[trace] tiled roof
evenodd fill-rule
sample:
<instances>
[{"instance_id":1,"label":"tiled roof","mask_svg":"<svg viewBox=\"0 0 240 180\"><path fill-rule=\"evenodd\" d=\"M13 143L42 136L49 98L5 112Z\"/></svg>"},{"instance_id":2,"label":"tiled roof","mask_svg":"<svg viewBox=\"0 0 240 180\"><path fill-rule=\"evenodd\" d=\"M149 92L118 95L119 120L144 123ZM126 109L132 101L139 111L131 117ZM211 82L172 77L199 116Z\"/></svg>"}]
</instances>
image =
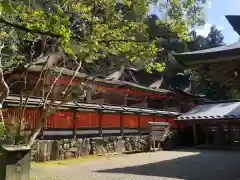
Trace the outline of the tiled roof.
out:
<instances>
[{"instance_id":1,"label":"tiled roof","mask_svg":"<svg viewBox=\"0 0 240 180\"><path fill-rule=\"evenodd\" d=\"M235 43L227 45L216 47L202 50L187 52L175 54L175 56L193 55L202 54L210 53L219 52L231 50L238 49L240 48L240 43L236 42L238 43Z\"/></svg>"},{"instance_id":2,"label":"tiled roof","mask_svg":"<svg viewBox=\"0 0 240 180\"><path fill-rule=\"evenodd\" d=\"M95 78L87 75L87 74L79 72L79 73L76 74L76 77L81 78L83 78L90 81L94 81L94 84L101 85L118 86L118 87L123 86L128 86L133 88L142 90L143 91L150 92L158 94L173 94L175 93L166 89L154 89L143 86L138 84L125 81L117 80L108 80L99 78ZM52 69L56 72L62 72L62 74L67 75L73 75L75 71L66 68L56 67ZM30 69L29 67L29 71L37 71L37 72L41 71L42 67L43 66L36 65L32 65Z\"/></svg>"},{"instance_id":3,"label":"tiled roof","mask_svg":"<svg viewBox=\"0 0 240 180\"><path fill-rule=\"evenodd\" d=\"M178 120L192 120L211 119L235 119L240 118L240 102L228 102L226 103L218 103L212 104L214 103L208 104L200 105L194 108L188 112L175 119Z\"/></svg>"},{"instance_id":4,"label":"tiled roof","mask_svg":"<svg viewBox=\"0 0 240 180\"><path fill-rule=\"evenodd\" d=\"M81 110L85 109L86 110L100 110L113 111L117 111L133 113L142 113L160 115L174 116L178 116L181 114L178 112L169 111L153 109L140 108L136 107L120 106L113 105L97 104L88 103L74 102L68 102L63 105L63 107L70 108L77 108ZM4 103L9 105L10 106L14 106L18 105L20 101L20 97L16 96L8 96ZM42 105L42 100L39 98L29 98L28 101L28 105L35 107ZM60 102L61 101L56 101L56 104L59 104ZM27 99L23 98L23 102L24 101ZM48 103L50 100L45 101Z\"/></svg>"}]
</instances>

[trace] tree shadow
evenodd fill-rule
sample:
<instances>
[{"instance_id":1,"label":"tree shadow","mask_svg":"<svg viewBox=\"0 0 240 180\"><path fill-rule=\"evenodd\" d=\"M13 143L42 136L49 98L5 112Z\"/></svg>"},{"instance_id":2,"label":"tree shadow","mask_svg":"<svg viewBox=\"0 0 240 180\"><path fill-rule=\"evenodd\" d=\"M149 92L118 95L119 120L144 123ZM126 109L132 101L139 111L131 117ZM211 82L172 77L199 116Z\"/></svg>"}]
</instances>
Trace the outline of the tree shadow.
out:
<instances>
[{"instance_id":1,"label":"tree shadow","mask_svg":"<svg viewBox=\"0 0 240 180\"><path fill-rule=\"evenodd\" d=\"M177 158L169 160L161 161L153 163L136 166L120 168L111 169L96 171L102 173L118 173L139 175L160 177L167 178L176 178L188 180L235 180L240 179L240 173L239 169L240 165L240 152L226 151L215 151L201 150L201 153L193 155Z\"/></svg>"}]
</instances>

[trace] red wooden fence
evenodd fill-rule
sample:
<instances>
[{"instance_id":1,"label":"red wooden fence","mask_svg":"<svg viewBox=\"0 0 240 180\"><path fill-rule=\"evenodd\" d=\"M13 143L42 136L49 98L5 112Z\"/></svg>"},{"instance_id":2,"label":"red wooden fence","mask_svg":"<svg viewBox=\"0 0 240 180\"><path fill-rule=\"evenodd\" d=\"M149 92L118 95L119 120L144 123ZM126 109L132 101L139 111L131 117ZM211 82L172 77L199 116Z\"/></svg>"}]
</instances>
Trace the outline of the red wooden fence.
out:
<instances>
[{"instance_id":1,"label":"red wooden fence","mask_svg":"<svg viewBox=\"0 0 240 180\"><path fill-rule=\"evenodd\" d=\"M126 114L118 112L112 113L90 111L92 112L77 112L64 111L60 112L57 112L50 116L47 121L44 128L47 129L88 129L95 129L99 128L108 129L148 129L148 123L153 121L158 122L169 122L173 128L179 128L174 119L176 117L171 117L167 115L162 116L151 114L147 115L139 114ZM32 128L36 127L36 120L39 115L39 111L35 109L31 108L27 108L24 115L25 119L24 119L26 123L28 128ZM3 111L4 118L5 124L9 123L10 119L14 117L17 117L18 113L18 109L14 108L8 108Z\"/></svg>"}]
</instances>

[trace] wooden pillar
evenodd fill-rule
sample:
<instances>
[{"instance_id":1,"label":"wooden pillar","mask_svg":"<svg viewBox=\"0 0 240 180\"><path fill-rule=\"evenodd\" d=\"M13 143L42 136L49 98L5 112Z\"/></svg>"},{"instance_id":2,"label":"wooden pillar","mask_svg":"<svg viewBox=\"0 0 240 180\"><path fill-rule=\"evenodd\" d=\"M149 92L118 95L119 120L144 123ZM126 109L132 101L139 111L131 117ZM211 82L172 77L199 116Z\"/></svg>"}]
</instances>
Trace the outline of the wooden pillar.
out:
<instances>
[{"instance_id":1,"label":"wooden pillar","mask_svg":"<svg viewBox=\"0 0 240 180\"><path fill-rule=\"evenodd\" d=\"M141 114L138 114L138 131L140 135L141 133L141 127L140 118Z\"/></svg>"},{"instance_id":2,"label":"wooden pillar","mask_svg":"<svg viewBox=\"0 0 240 180\"><path fill-rule=\"evenodd\" d=\"M75 140L77 135L76 130L76 116L77 114L76 109L73 109L72 116L73 116L72 120L73 118L73 137Z\"/></svg>"},{"instance_id":3,"label":"wooden pillar","mask_svg":"<svg viewBox=\"0 0 240 180\"><path fill-rule=\"evenodd\" d=\"M92 102L92 91L90 90L88 90L87 93L86 101L89 103Z\"/></svg>"},{"instance_id":4,"label":"wooden pillar","mask_svg":"<svg viewBox=\"0 0 240 180\"><path fill-rule=\"evenodd\" d=\"M101 138L103 136L102 131L102 113L103 112L99 111L99 133Z\"/></svg>"},{"instance_id":5,"label":"wooden pillar","mask_svg":"<svg viewBox=\"0 0 240 180\"><path fill-rule=\"evenodd\" d=\"M197 138L196 125L197 124L193 123L193 133L194 141L194 145L197 145Z\"/></svg>"},{"instance_id":6,"label":"wooden pillar","mask_svg":"<svg viewBox=\"0 0 240 180\"><path fill-rule=\"evenodd\" d=\"M208 125L206 123L205 128L205 133L206 143L208 146L209 142L209 138Z\"/></svg>"},{"instance_id":7,"label":"wooden pillar","mask_svg":"<svg viewBox=\"0 0 240 180\"><path fill-rule=\"evenodd\" d=\"M233 141L233 136L232 131L233 133L232 129L232 125L230 124L228 124L228 130L229 142L230 146L231 145Z\"/></svg>"},{"instance_id":8,"label":"wooden pillar","mask_svg":"<svg viewBox=\"0 0 240 180\"><path fill-rule=\"evenodd\" d=\"M145 98L144 96L143 103L144 108L148 108L148 99L150 99L146 96Z\"/></svg>"},{"instance_id":9,"label":"wooden pillar","mask_svg":"<svg viewBox=\"0 0 240 180\"><path fill-rule=\"evenodd\" d=\"M123 114L124 113L120 112L120 122L121 134L122 138L124 134L124 130L123 119Z\"/></svg>"},{"instance_id":10,"label":"wooden pillar","mask_svg":"<svg viewBox=\"0 0 240 180\"><path fill-rule=\"evenodd\" d=\"M125 95L124 98L124 106L127 106L128 104L128 95Z\"/></svg>"}]
</instances>

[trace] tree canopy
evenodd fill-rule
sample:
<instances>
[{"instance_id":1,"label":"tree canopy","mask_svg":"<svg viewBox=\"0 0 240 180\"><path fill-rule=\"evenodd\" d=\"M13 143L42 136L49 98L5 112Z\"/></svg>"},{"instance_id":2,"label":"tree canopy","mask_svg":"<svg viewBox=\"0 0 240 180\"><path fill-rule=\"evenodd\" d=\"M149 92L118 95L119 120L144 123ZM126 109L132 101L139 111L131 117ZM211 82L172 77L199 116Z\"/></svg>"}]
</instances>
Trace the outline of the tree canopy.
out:
<instances>
[{"instance_id":1,"label":"tree canopy","mask_svg":"<svg viewBox=\"0 0 240 180\"><path fill-rule=\"evenodd\" d=\"M189 36L191 41L187 42L188 49L192 51L201 50L216 47L221 46L225 44L224 41L224 37L221 31L214 25L212 25L210 29L210 31L206 38L200 35L197 35L197 34L194 30L190 32Z\"/></svg>"},{"instance_id":2,"label":"tree canopy","mask_svg":"<svg viewBox=\"0 0 240 180\"><path fill-rule=\"evenodd\" d=\"M78 88L76 92L84 96L85 95L83 87L87 89L89 85L82 83L76 86L70 86L73 80L81 67L82 63L92 66L100 62L104 62L110 64L116 64L122 59L129 61L141 61L145 67L149 72L153 69L160 71L164 71L164 63L158 55L163 51L163 47L161 43L165 38L161 32L156 31L157 35L151 36L152 31L149 27L147 22L149 17L148 14L150 4L156 4L163 16L153 21L154 24L167 27L171 33L183 40L188 40L188 28L200 22L203 0L170 0L159 3L154 0L123 0L119 1L113 0L44 0L40 1L36 0L2 0L0 3L0 26L1 30L0 35L1 40L0 49L0 88L3 93L0 98L0 103L2 103L9 93L9 88L4 79L4 73L8 72L15 68L26 64L30 65L44 56L50 57L50 54L58 52L64 53L68 59L75 61L79 66L73 71L71 79L65 87L61 88L56 88L56 83L58 79L62 74L62 69L56 76L53 82L45 89L47 93L42 98L45 103L37 120L37 125L31 134L28 143L31 146L44 124L48 116L57 111L60 106L74 98L73 93L74 88ZM20 121L21 123L28 99L38 87L45 71L44 67L51 69L56 66L55 61L44 66L34 87L27 95L24 101L20 103ZM47 101L51 93L53 98ZM61 101L57 104L56 103L60 96Z\"/></svg>"},{"instance_id":3,"label":"tree canopy","mask_svg":"<svg viewBox=\"0 0 240 180\"><path fill-rule=\"evenodd\" d=\"M150 3L156 3L156 1L142 0L123 0L121 3L115 0L81 0L77 1L73 0L45 0L41 1L31 0L20 0L16 1L10 0L1 0L0 7L1 39L4 44L3 51L6 50L7 61L17 65L26 61L30 61L36 59L44 53L51 51L63 51L72 57L78 60L93 63L99 60L106 60L107 55L117 55L122 54L132 61L138 58L140 58L148 68L155 68L159 70L163 69L162 64L156 62L156 56L157 52L163 50L156 47L156 42L160 40L161 35L154 39L150 39L147 33L148 26L143 22L146 20ZM186 0L176 1L178 0L172 0L159 4L159 10L167 15L166 18L159 19L156 23L166 25L182 39L188 39L187 33L189 27L199 22L202 1Z\"/></svg>"}]
</instances>

